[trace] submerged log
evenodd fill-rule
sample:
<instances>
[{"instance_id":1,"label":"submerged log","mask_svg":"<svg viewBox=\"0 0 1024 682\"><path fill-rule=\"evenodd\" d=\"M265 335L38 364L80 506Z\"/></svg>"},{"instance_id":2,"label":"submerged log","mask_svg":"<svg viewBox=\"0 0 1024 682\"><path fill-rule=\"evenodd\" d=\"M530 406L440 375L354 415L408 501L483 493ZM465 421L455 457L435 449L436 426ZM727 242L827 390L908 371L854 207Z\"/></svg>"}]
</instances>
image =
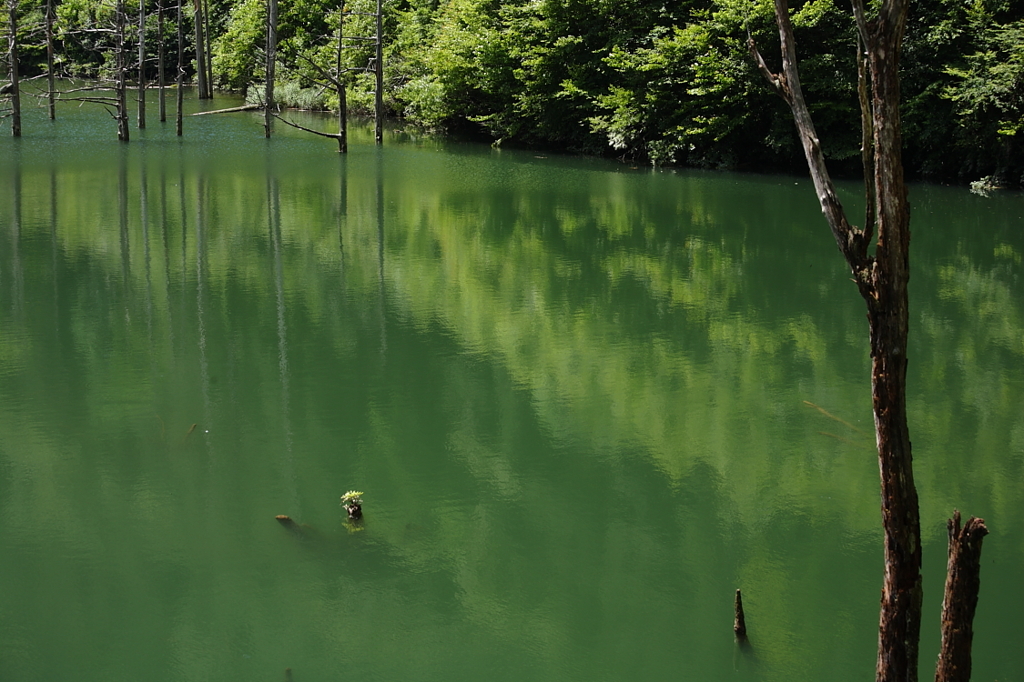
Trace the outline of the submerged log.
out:
<instances>
[{"instance_id":1,"label":"submerged log","mask_svg":"<svg viewBox=\"0 0 1024 682\"><path fill-rule=\"evenodd\" d=\"M941 619L942 627L942 641L936 673L936 682L970 682L972 664L971 655L973 635L973 621L977 605L980 585L980 560L983 538L989 532L983 520L972 516L961 528L961 514L955 509L953 517L947 521L949 539L947 573Z\"/></svg>"},{"instance_id":2,"label":"submerged log","mask_svg":"<svg viewBox=\"0 0 1024 682\"><path fill-rule=\"evenodd\" d=\"M304 528L298 524L287 515L277 515L275 518L283 527L293 534L299 537L304 537L305 535Z\"/></svg>"}]
</instances>

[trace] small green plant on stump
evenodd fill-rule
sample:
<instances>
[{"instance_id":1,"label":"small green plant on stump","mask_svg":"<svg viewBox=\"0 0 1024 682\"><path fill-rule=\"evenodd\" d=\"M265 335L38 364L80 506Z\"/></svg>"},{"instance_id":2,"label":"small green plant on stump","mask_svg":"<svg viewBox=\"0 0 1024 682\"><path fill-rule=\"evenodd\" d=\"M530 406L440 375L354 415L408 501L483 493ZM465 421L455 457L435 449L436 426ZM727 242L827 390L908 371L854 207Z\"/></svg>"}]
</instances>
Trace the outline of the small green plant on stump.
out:
<instances>
[{"instance_id":1,"label":"small green plant on stump","mask_svg":"<svg viewBox=\"0 0 1024 682\"><path fill-rule=\"evenodd\" d=\"M358 491L347 491L341 498L341 505L346 509L349 519L357 520L362 518L362 506L363 502L362 497L363 493Z\"/></svg>"}]
</instances>

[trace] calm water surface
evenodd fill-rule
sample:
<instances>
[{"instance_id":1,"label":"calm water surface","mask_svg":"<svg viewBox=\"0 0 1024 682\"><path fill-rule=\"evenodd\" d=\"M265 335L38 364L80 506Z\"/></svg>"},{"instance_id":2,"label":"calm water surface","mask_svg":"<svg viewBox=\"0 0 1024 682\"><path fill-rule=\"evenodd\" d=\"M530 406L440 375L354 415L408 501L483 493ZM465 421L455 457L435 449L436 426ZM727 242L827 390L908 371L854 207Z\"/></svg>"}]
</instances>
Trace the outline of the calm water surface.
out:
<instances>
[{"instance_id":1,"label":"calm water surface","mask_svg":"<svg viewBox=\"0 0 1024 682\"><path fill-rule=\"evenodd\" d=\"M339 680L395 681L866 680L873 675L882 562L877 466L872 443L864 308L803 178L672 172L391 134L382 150L359 128L345 157L328 141L282 127L269 143L249 113L188 118L182 141L154 119L123 146L104 111L66 108L54 124L33 109L19 141L0 136L0 679L14 681L217 680ZM961 189L914 186L910 410L925 544L925 607L920 676L932 676L945 563L945 520L956 507L988 521L975 644L975 680L1024 680L1024 586L1024 305L1021 294L1024 197L980 198ZM743 589L752 646L740 649L732 637L732 598ZM365 492L365 523L346 525L338 497L350 488ZM273 519L283 513L305 526L291 533Z\"/></svg>"}]
</instances>

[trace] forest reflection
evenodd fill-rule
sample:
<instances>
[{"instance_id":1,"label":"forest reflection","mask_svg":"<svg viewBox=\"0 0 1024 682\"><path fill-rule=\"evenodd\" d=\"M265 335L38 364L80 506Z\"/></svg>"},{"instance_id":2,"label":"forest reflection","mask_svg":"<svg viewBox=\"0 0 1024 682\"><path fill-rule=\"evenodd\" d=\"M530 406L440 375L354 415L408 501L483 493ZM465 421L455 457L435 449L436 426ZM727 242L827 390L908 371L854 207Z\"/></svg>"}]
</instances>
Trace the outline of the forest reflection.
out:
<instances>
[{"instance_id":1,"label":"forest reflection","mask_svg":"<svg viewBox=\"0 0 1024 682\"><path fill-rule=\"evenodd\" d=\"M819 492L843 501L834 513L863 530L874 528L871 466L850 465L844 454L871 451L867 392L846 388L864 384L867 364L862 320L840 264L814 222L814 207L774 179L567 171L529 158L500 171L508 175L479 189L475 176L488 158L468 154L433 163L424 151L404 150L390 158L377 154L285 176L267 175L263 202L253 201L251 186L263 169L205 175L173 161L119 154L113 193L105 169L60 174L53 168L12 166L6 265L13 314L23 299L23 246L47 238L49 269L117 267L120 285L106 276L91 295L125 309L106 318L80 300L72 306L77 347L92 335L123 334L132 345L165 344L194 335L203 404L210 410L208 326L228 327L239 288L251 307L272 309L276 327L281 415L289 414L289 318L305 315L294 327L332 324L328 311L344 298L370 300L379 327L381 362L386 362L388 315L419 328L441 327L467 349L501 362L515 382L533 395L541 419L552 432L588 439L608 457L616 450L641 451L677 484L701 460L713 465L731 492L733 509L749 523L764 515L766 499L748 493L772 480L777 495L806 497L808 481L789 467L817 466L831 468L834 487ZM1013 363L1024 353L1024 325L1011 286L1020 268L1020 245L1002 242L994 263L975 263L969 255L917 254L915 279L936 285L933 292L918 290L919 329L911 410L931 434L951 422L943 416L981 391L999 403L987 405L976 438L1020 438L1019 386L978 350L991 345ZM735 458L751 442L769 442L772 422L783 422L787 435L775 456ZM183 288L194 288L194 330L178 314ZM1003 465L983 468L1001 488L1019 481ZM52 280L54 320L59 319L61 281L80 279L68 271ZM150 231L148 196L160 195L159 229ZM320 330L338 353L347 335ZM940 487L924 499L952 497L941 491L944 477L925 482ZM957 335L938 333L956 315ZM730 185L725 192L704 191L714 181ZM792 244L806 239L821 243L798 251ZM840 421L808 407L804 401L823 406ZM176 178L176 192L155 178ZM163 258L151 263L151 247L162 250ZM950 394L948 382L955 377L960 395ZM108 225L118 225L114 250ZM261 265L269 249L272 271ZM948 434L923 441L951 442ZM990 442L980 452L999 452ZM119 331L106 326L119 317Z\"/></svg>"},{"instance_id":2,"label":"forest reflection","mask_svg":"<svg viewBox=\"0 0 1024 682\"><path fill-rule=\"evenodd\" d=\"M305 652L354 639L369 649L378 630L355 636L337 615L345 604L402 623L414 594L434 616L460 608L468 624L457 635L512 641L548 671L575 662L564 679L606 678L590 650L674 649L680 628L753 678L811 678L872 648L877 595L878 481L872 447L865 323L858 298L805 183L791 178L636 171L609 164L425 141L296 160L263 145L222 160L123 148L106 164L61 165L19 157L1 169L0 227L6 234L0 260L0 430L20 447L3 449L5 464L37 485L19 487L9 502L40 531L68 543L113 542L113 529L96 530L90 514L130 518L154 557L182 616L158 627L182 652L209 637L208 620L227 630L248 619L264 643L277 631L244 597L217 599L229 578L214 570L205 579L190 557L197 543L219 569L234 551L255 565L270 561L246 545L276 513L331 529L342 474L369 483L378 512L365 532L305 545L302 579L263 587L255 574L232 575L247 589L285 595L274 616L282 623L317 623L315 635L284 637ZM949 189L921 187L916 237L911 413L929 555L941 561L945 519L954 506L1008 520L1024 505L1023 306L1015 294L1024 248L1011 227L1012 197L965 209ZM763 618L754 637L756 665L703 630L728 632L731 614L717 603L718 581L741 583ZM955 228L962 210L989 212L991 236L984 250ZM152 571L148 561L119 546L117 575L146 602L132 575ZM401 645L428 653L437 635L410 626ZM650 622L656 634L623 633L614 620ZM802 588L820 577L835 596L825 599ZM713 665L683 660L678 669L707 672ZM679 613L700 615L681 627Z\"/></svg>"}]
</instances>

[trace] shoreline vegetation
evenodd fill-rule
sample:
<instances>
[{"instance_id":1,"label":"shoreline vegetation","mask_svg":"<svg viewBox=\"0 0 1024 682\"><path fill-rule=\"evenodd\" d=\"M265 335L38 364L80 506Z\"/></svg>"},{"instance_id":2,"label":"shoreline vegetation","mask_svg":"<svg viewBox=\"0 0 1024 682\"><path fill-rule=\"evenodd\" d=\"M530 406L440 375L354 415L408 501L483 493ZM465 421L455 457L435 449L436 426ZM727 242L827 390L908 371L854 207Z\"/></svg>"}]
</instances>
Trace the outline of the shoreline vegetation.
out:
<instances>
[{"instance_id":1,"label":"shoreline vegetation","mask_svg":"<svg viewBox=\"0 0 1024 682\"><path fill-rule=\"evenodd\" d=\"M629 163L737 170L799 172L803 162L798 137L787 110L763 80L745 48L748 33L770 53L777 42L771 3L763 0L692 0L658 6L636 0L390 0L381 6L384 115L426 130L472 136L494 144L613 157ZM1024 5L1006 0L918 0L912 4L901 61L904 163L910 178L966 185L978 192L1024 187ZM156 87L161 78L172 91L180 56L182 82L194 83L203 99L215 90L246 94L246 105L263 105L267 67L267 0L205 0L181 5L149 0L129 5L120 0L4 0L0 33L18 58L18 78L46 81L47 75L114 82L120 68L131 90ZM376 1L281 0L278 6L273 96L276 107L328 112L339 110L338 89L326 83L334 73L344 85L346 111L371 115L375 108ZM861 170L855 26L848 6L828 0L806 0L791 11L808 101L817 123L826 159L837 175L854 177ZM11 115L11 93L0 94L0 116ZM11 91L13 68L0 85Z\"/></svg>"}]
</instances>

